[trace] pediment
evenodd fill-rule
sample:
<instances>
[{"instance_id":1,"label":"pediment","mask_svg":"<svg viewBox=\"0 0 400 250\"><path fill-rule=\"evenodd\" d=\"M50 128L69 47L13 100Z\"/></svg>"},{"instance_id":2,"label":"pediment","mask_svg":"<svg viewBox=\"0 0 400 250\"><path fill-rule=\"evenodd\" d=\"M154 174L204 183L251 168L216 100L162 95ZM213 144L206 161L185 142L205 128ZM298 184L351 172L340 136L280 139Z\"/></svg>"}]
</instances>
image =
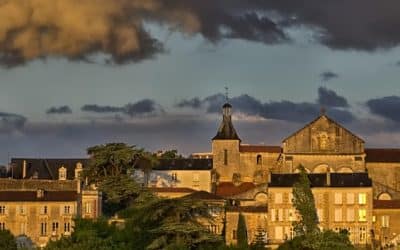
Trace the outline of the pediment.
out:
<instances>
[{"instance_id":1,"label":"pediment","mask_svg":"<svg viewBox=\"0 0 400 250\"><path fill-rule=\"evenodd\" d=\"M327 116L326 115L322 115L284 140L283 143L283 152L296 154L297 153L303 153L308 154L312 153L321 154L358 154L364 152L364 141L360 138Z\"/></svg>"}]
</instances>

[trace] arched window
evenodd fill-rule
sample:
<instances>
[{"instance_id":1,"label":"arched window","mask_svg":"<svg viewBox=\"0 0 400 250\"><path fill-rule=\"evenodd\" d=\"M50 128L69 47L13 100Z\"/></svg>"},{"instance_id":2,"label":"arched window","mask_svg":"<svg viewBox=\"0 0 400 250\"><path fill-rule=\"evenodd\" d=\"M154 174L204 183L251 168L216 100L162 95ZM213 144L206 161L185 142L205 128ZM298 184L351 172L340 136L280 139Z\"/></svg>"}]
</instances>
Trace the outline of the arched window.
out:
<instances>
[{"instance_id":1,"label":"arched window","mask_svg":"<svg viewBox=\"0 0 400 250\"><path fill-rule=\"evenodd\" d=\"M262 165L262 156L261 155L257 155L256 160L256 164L258 165Z\"/></svg>"},{"instance_id":2,"label":"arched window","mask_svg":"<svg viewBox=\"0 0 400 250\"><path fill-rule=\"evenodd\" d=\"M385 192L382 193L378 195L378 200L390 200L392 199L390 194Z\"/></svg>"}]
</instances>

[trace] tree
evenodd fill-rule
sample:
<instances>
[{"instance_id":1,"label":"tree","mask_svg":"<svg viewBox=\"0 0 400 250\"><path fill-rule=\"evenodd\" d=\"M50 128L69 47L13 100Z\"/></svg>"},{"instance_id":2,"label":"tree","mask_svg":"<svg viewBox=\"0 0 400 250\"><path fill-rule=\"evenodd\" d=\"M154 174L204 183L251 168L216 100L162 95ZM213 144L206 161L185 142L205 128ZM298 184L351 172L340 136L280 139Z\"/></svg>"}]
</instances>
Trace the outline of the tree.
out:
<instances>
[{"instance_id":1,"label":"tree","mask_svg":"<svg viewBox=\"0 0 400 250\"><path fill-rule=\"evenodd\" d=\"M266 245L265 238L265 233L264 229L260 226L258 226L257 229L255 236L255 239L251 246L251 249L256 250L264 250L265 248L265 243Z\"/></svg>"},{"instance_id":2,"label":"tree","mask_svg":"<svg viewBox=\"0 0 400 250\"><path fill-rule=\"evenodd\" d=\"M143 151L141 151L140 154L139 158L138 156L137 166L143 173L144 178L143 182L144 186L148 187L148 183L150 178L150 174L152 170L155 166L159 164L159 162L156 155L152 153Z\"/></svg>"},{"instance_id":3,"label":"tree","mask_svg":"<svg viewBox=\"0 0 400 250\"><path fill-rule=\"evenodd\" d=\"M99 145L88 148L87 151L90 156L90 162L88 166L84 171L84 177L88 179L89 183L96 184L103 193L104 209L104 213L107 215L112 215L117 211L126 208L136 198L137 198L141 189L140 185L134 180L133 175L135 168L147 161L149 153L146 152L142 149L138 149L134 146L131 146L124 143L108 143L110 144Z\"/></svg>"},{"instance_id":4,"label":"tree","mask_svg":"<svg viewBox=\"0 0 400 250\"><path fill-rule=\"evenodd\" d=\"M244 215L241 213L239 213L237 229L237 245L240 247L247 247L248 245L247 229Z\"/></svg>"},{"instance_id":5,"label":"tree","mask_svg":"<svg viewBox=\"0 0 400 250\"><path fill-rule=\"evenodd\" d=\"M293 223L294 229L296 235L304 235L313 234L319 232L318 223L318 218L315 206L314 196L313 195L310 186L310 182L307 174L303 166L299 165L300 173L299 180L294 184L293 189L293 205L301 216L301 220Z\"/></svg>"},{"instance_id":6,"label":"tree","mask_svg":"<svg viewBox=\"0 0 400 250\"><path fill-rule=\"evenodd\" d=\"M339 249L344 250L355 250L349 239L347 232L343 232L337 233L331 230L324 230L321 232L318 227L318 219L316 211L314 198L311 190L309 178L303 166L299 166L300 174L298 181L293 185L293 204L300 216L300 221L293 223L294 228L296 235L295 237L279 246L278 250L335 250Z\"/></svg>"},{"instance_id":7,"label":"tree","mask_svg":"<svg viewBox=\"0 0 400 250\"><path fill-rule=\"evenodd\" d=\"M171 150L168 150L164 152L160 155L160 159L179 159L183 158L182 155L178 154L178 151L175 149Z\"/></svg>"},{"instance_id":8,"label":"tree","mask_svg":"<svg viewBox=\"0 0 400 250\"><path fill-rule=\"evenodd\" d=\"M17 250L17 245L14 237L9 230L0 230L0 249L15 250Z\"/></svg>"},{"instance_id":9,"label":"tree","mask_svg":"<svg viewBox=\"0 0 400 250\"><path fill-rule=\"evenodd\" d=\"M180 249L184 246L188 249L198 249L203 246L207 246L211 245L215 246L219 245L222 241L221 237L210 233L203 225L200 221L207 220L212 220L208 208L205 203L185 197L173 199L162 199L154 197L154 198L145 203L130 208L118 214L121 216L128 219L127 230L131 230L130 235L139 235L136 239L135 246L141 246L141 249Z\"/></svg>"}]
</instances>

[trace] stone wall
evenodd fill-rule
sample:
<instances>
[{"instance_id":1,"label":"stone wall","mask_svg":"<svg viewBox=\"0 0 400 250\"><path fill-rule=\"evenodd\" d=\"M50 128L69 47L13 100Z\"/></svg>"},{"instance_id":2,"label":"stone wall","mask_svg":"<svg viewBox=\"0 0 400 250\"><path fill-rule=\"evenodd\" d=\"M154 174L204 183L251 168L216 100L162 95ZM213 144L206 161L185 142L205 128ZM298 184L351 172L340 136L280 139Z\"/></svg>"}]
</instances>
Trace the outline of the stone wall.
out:
<instances>
[{"instance_id":1,"label":"stone wall","mask_svg":"<svg viewBox=\"0 0 400 250\"><path fill-rule=\"evenodd\" d=\"M219 177L219 182L231 182L235 173L239 174L240 173L239 169L240 161L239 145L240 141L238 140L213 140L212 144L213 160L213 167L216 171ZM227 163L226 166L224 161L225 155L224 150L227 150Z\"/></svg>"}]
</instances>

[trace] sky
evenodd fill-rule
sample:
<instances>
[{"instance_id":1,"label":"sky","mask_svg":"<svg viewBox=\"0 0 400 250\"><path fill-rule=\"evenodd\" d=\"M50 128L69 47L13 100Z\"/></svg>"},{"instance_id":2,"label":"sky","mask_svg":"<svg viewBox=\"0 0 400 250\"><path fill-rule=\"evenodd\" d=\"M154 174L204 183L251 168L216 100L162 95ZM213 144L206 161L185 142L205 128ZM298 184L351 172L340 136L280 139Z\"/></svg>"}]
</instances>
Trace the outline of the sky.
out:
<instances>
[{"instance_id":1,"label":"sky","mask_svg":"<svg viewBox=\"0 0 400 250\"><path fill-rule=\"evenodd\" d=\"M396 12L400 5L397 0L389 0L383 4L373 0L326 1L310 0L299 1L247 0L90 0L85 1L69 0L18 1L0 0L0 164L6 164L10 157L84 157L88 146L110 142L124 142L153 151L157 150L176 149L185 155L211 150L211 139L215 134L221 119L221 106L225 101L225 87L229 87L229 98L234 110L234 124L243 143L277 145L286 137L317 117L323 107L327 114L365 140L367 147L400 147L400 95L399 91L400 65L400 17Z\"/></svg>"}]
</instances>

